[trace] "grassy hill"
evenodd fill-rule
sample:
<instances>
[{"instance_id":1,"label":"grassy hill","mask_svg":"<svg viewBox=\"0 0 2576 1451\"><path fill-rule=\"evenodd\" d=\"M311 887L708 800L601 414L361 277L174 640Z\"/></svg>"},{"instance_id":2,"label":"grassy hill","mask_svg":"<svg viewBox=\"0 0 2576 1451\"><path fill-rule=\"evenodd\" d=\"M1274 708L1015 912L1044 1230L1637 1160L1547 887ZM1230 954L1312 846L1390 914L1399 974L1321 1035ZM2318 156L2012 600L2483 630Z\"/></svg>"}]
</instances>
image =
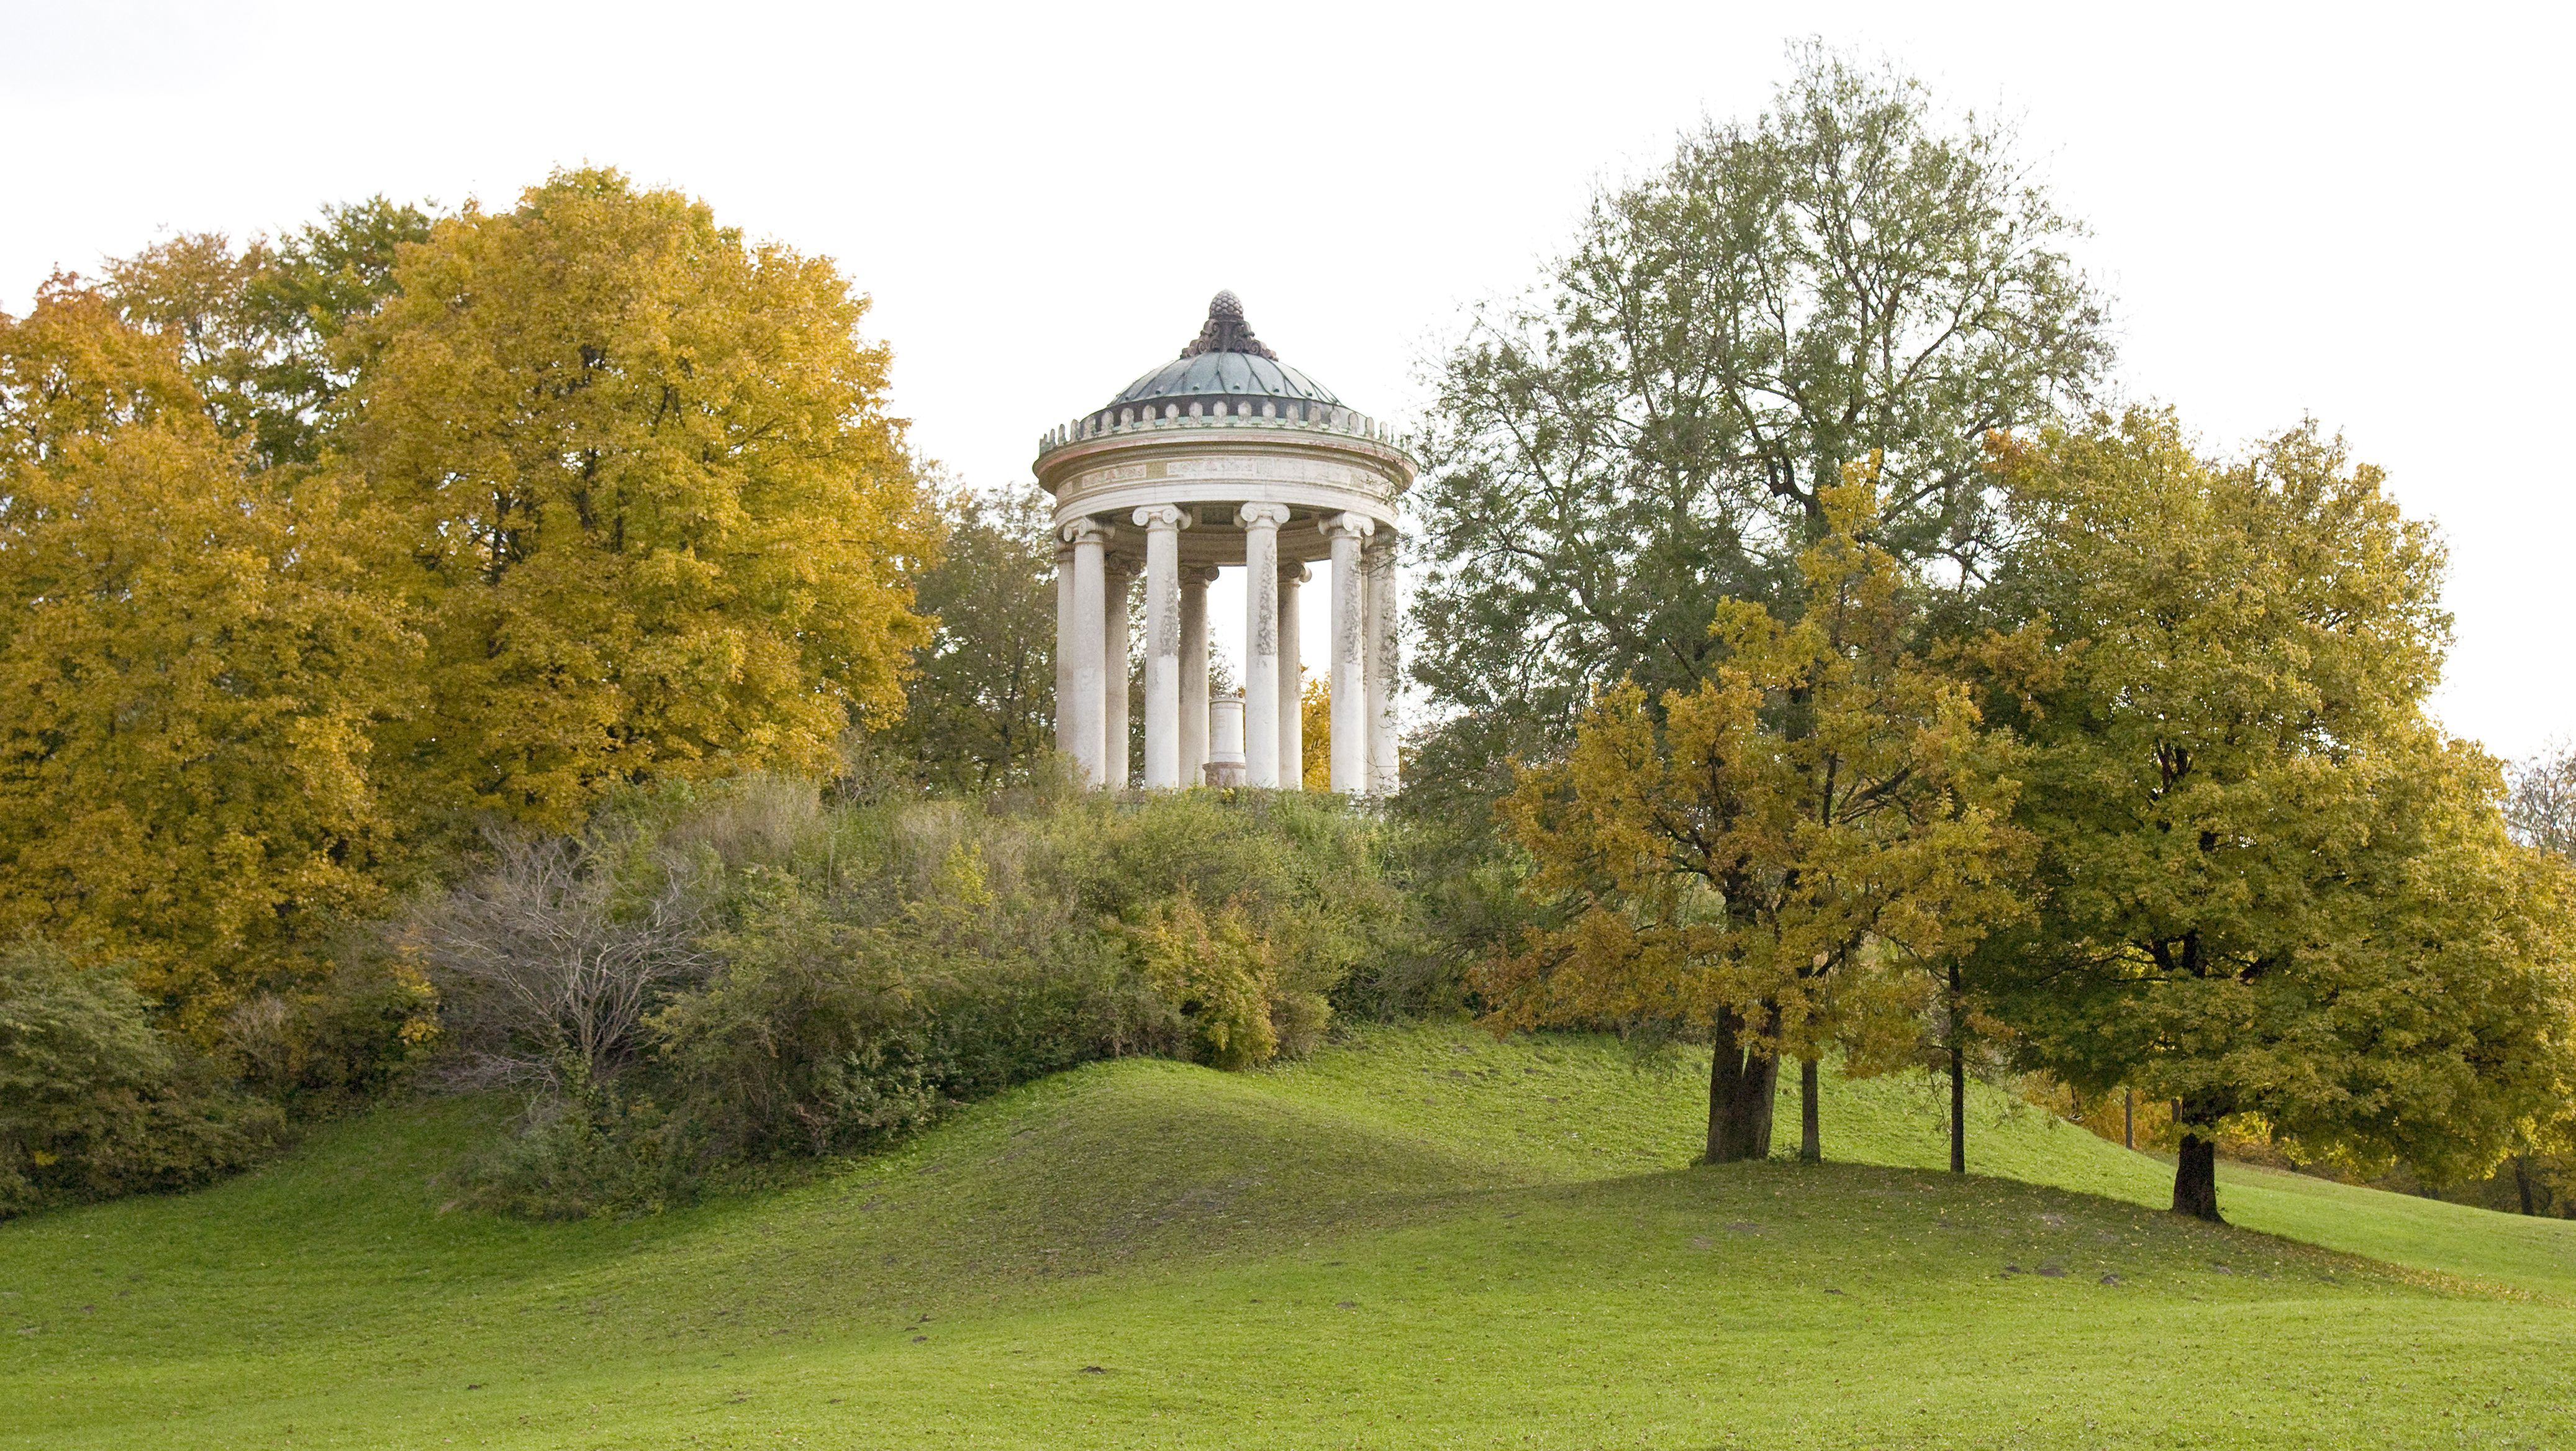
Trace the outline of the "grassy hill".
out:
<instances>
[{"instance_id":1,"label":"grassy hill","mask_svg":"<svg viewBox=\"0 0 2576 1451\"><path fill-rule=\"evenodd\" d=\"M1150 1060L1094 1066L975 1108L901 1151L788 1189L637 1221L531 1226L443 1208L437 1176L498 1110L457 1101L393 1108L319 1134L290 1160L205 1193L54 1214L0 1228L0 1446L1993 1446L2555 1446L2576 1444L2576 1228L2250 1171L2222 1172L2228 1230L2162 1215L2167 1169L2000 1097L1980 1096L1966 1181L1945 1175L1937 1091L1927 1083L1829 1084L1825 1166L1687 1167L1698 1140L1700 1064L1640 1073L1615 1046L1573 1038L1499 1043L1459 1028L1366 1032L1300 1066L1236 1077Z\"/></svg>"}]
</instances>

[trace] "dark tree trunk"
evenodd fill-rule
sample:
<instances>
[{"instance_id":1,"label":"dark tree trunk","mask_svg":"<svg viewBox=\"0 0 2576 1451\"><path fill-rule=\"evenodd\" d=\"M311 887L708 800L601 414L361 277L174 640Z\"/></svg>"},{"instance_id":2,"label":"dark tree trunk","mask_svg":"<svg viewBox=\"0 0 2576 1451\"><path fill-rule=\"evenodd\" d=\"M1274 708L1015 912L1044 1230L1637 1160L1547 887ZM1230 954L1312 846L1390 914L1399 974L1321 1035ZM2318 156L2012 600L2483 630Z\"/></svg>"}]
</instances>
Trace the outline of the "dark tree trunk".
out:
<instances>
[{"instance_id":1,"label":"dark tree trunk","mask_svg":"<svg viewBox=\"0 0 2576 1451\"><path fill-rule=\"evenodd\" d=\"M1952 1173L1965 1175L1964 1070L1964 1048L1967 1029L1961 963L1954 957L1948 967L1947 1037L1948 1041L1950 1092L1950 1169Z\"/></svg>"},{"instance_id":2,"label":"dark tree trunk","mask_svg":"<svg viewBox=\"0 0 2576 1451\"><path fill-rule=\"evenodd\" d=\"M2173 1212L2215 1223L2223 1223L2217 1201L2214 1172L2214 1141L2187 1130L2181 1136L2172 1206Z\"/></svg>"},{"instance_id":3,"label":"dark tree trunk","mask_svg":"<svg viewBox=\"0 0 2576 1451\"><path fill-rule=\"evenodd\" d=\"M1965 1174L1964 1097L1964 1047L1954 1020L1949 1051L1950 1113L1950 1171L1955 1174Z\"/></svg>"},{"instance_id":4,"label":"dark tree trunk","mask_svg":"<svg viewBox=\"0 0 2576 1451\"><path fill-rule=\"evenodd\" d=\"M1818 1062L1813 1058L1801 1059L1800 1085L1801 1097L1801 1139L1799 1158L1804 1163L1821 1163L1819 1080Z\"/></svg>"},{"instance_id":5,"label":"dark tree trunk","mask_svg":"<svg viewBox=\"0 0 2576 1451\"><path fill-rule=\"evenodd\" d=\"M2518 1153L2513 1158L2521 1212L2525 1216L2536 1216L2533 1186L2528 1153Z\"/></svg>"},{"instance_id":6,"label":"dark tree trunk","mask_svg":"<svg viewBox=\"0 0 2576 1451\"><path fill-rule=\"evenodd\" d=\"M2134 1088L2124 1089L2123 1117L2124 1147L2135 1150L2134 1117L2136 1093Z\"/></svg>"},{"instance_id":7,"label":"dark tree trunk","mask_svg":"<svg viewBox=\"0 0 2576 1451\"><path fill-rule=\"evenodd\" d=\"M1720 1010L1714 1031L1706 1163L1728 1163L1769 1157L1775 1091L1778 1059L1762 1050L1761 1037L1743 1017L1731 1010Z\"/></svg>"}]
</instances>

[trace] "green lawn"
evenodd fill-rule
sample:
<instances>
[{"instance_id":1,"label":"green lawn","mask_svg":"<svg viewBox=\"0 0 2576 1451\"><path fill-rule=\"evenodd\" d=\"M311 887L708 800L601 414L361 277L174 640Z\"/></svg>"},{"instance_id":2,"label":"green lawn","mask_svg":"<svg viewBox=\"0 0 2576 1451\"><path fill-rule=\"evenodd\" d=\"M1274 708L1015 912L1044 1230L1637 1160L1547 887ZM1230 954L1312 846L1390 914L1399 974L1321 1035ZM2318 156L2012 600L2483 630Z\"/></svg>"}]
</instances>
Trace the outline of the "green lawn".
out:
<instances>
[{"instance_id":1,"label":"green lawn","mask_svg":"<svg viewBox=\"0 0 2576 1451\"><path fill-rule=\"evenodd\" d=\"M1995 1096L1979 1097L1971 1160L1987 1177L1946 1176L1937 1091L1926 1083L1830 1084L1825 1147L1831 1164L1688 1168L1700 1114L1700 1064L1640 1073L1616 1047L1574 1038L1497 1043L1459 1028L1367 1032L1301 1066L1241 1077L1147 1060L1094 1066L975 1108L894 1156L845 1166L804 1186L634 1222L531 1226L443 1208L436 1177L495 1110L458 1102L396 1108L325 1131L289 1160L210 1191L0 1224L0 1446L2105 1446L2563 1446L2576 1444L2576 1223L2536 1222L2248 1170L2223 1175L2223 1204L2246 1228L2207 1228L2160 1213L2165 1167Z\"/></svg>"}]
</instances>

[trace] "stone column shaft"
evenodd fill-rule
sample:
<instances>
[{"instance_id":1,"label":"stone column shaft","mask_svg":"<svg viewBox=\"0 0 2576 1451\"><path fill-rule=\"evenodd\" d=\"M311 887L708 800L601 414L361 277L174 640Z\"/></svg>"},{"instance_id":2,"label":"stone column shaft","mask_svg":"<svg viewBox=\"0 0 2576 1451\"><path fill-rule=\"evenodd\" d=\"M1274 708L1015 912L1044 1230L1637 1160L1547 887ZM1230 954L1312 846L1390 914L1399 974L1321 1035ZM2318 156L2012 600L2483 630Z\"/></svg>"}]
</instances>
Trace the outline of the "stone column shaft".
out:
<instances>
[{"instance_id":1,"label":"stone column shaft","mask_svg":"<svg viewBox=\"0 0 2576 1451\"><path fill-rule=\"evenodd\" d=\"M1217 573L1211 567L1195 567L1182 570L1180 610L1181 696L1180 700L1181 780L1184 787L1205 784L1204 768L1209 758L1210 710L1209 661L1210 641L1207 614L1207 592Z\"/></svg>"},{"instance_id":2,"label":"stone column shaft","mask_svg":"<svg viewBox=\"0 0 2576 1451\"><path fill-rule=\"evenodd\" d=\"M1145 664L1145 726L1143 746L1143 784L1150 790L1175 790L1182 785L1182 723L1181 596L1179 533L1187 522L1180 509L1167 505L1135 509L1133 522L1147 530L1145 574L1146 647Z\"/></svg>"},{"instance_id":3,"label":"stone column shaft","mask_svg":"<svg viewBox=\"0 0 2576 1451\"><path fill-rule=\"evenodd\" d=\"M1367 565L1367 717L1369 724L1367 771L1368 791L1375 795L1392 795L1400 786L1398 713L1400 680L1398 628L1400 613L1396 540L1391 530L1378 533L1364 559Z\"/></svg>"},{"instance_id":4,"label":"stone column shaft","mask_svg":"<svg viewBox=\"0 0 2576 1451\"><path fill-rule=\"evenodd\" d=\"M1310 574L1303 563L1283 563L1279 569L1280 689L1280 750L1282 785L1290 789L1304 788L1300 587Z\"/></svg>"},{"instance_id":5,"label":"stone column shaft","mask_svg":"<svg viewBox=\"0 0 2576 1451\"><path fill-rule=\"evenodd\" d=\"M1076 617L1075 546L1060 537L1056 551L1056 630L1054 654L1055 684L1053 723L1057 749L1079 759L1075 746L1074 707L1076 696Z\"/></svg>"},{"instance_id":6,"label":"stone column shaft","mask_svg":"<svg viewBox=\"0 0 2576 1451\"><path fill-rule=\"evenodd\" d=\"M1104 555L1104 606L1101 645L1104 696L1103 757L1103 784L1121 790L1131 783L1133 766L1130 738L1130 591L1135 573L1135 562L1125 555Z\"/></svg>"},{"instance_id":7,"label":"stone column shaft","mask_svg":"<svg viewBox=\"0 0 2576 1451\"><path fill-rule=\"evenodd\" d=\"M1345 512L1327 519L1324 531L1331 542L1331 619L1332 641L1331 703L1331 790L1358 795L1366 790L1367 733L1364 620L1365 586L1361 571L1361 548L1374 524L1364 516Z\"/></svg>"},{"instance_id":8,"label":"stone column shaft","mask_svg":"<svg viewBox=\"0 0 2576 1451\"><path fill-rule=\"evenodd\" d=\"M1289 511L1276 504L1250 504L1237 510L1246 532L1246 569L1247 627L1244 666L1246 785L1274 789L1282 785L1279 715L1279 595L1277 533Z\"/></svg>"},{"instance_id":9,"label":"stone column shaft","mask_svg":"<svg viewBox=\"0 0 2576 1451\"><path fill-rule=\"evenodd\" d=\"M1107 784L1104 749L1105 699L1102 674L1106 584L1103 549L1106 534L1096 522L1084 518L1066 526L1064 533L1074 552L1071 628L1066 632L1072 664L1072 705L1066 745L1079 763L1087 781L1094 786Z\"/></svg>"}]
</instances>

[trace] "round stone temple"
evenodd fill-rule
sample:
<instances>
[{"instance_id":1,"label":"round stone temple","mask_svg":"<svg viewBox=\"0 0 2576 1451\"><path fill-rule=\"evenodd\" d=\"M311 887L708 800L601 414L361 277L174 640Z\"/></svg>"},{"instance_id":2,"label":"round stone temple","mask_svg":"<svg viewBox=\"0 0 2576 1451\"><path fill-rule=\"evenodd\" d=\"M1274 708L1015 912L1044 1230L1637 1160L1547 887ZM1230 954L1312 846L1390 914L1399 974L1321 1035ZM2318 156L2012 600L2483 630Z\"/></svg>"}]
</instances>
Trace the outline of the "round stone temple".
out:
<instances>
[{"instance_id":1,"label":"round stone temple","mask_svg":"<svg viewBox=\"0 0 2576 1451\"><path fill-rule=\"evenodd\" d=\"M1169 789L1201 784L1299 790L1304 784L1299 589L1310 581L1330 587L1331 789L1354 794L1390 793L1398 787L1397 500L1414 478L1415 463L1387 430L1280 357L1254 335L1238 296L1225 290L1212 297L1200 331L1175 359L1135 380L1104 407L1042 436L1034 472L1054 498L1058 556L1057 730L1059 742L1099 787ZM1242 570L1244 607L1240 699L1210 699L1208 586L1227 570ZM1144 586L1142 772L1130 744L1131 586L1141 573Z\"/></svg>"}]
</instances>

